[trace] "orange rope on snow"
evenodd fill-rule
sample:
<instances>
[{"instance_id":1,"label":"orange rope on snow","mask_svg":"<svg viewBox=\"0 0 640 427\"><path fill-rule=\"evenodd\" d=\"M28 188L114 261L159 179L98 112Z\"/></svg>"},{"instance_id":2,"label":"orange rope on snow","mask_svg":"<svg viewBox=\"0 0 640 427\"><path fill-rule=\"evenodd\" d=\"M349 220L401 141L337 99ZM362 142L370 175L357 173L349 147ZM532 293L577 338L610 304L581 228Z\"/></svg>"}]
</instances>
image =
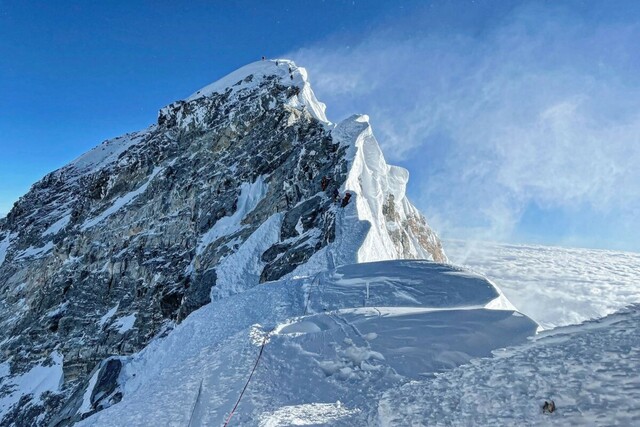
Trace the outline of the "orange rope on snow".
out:
<instances>
[{"instance_id":1,"label":"orange rope on snow","mask_svg":"<svg viewBox=\"0 0 640 427\"><path fill-rule=\"evenodd\" d=\"M224 427L227 427L237 408L251 380L253 375L255 372L264 351L268 338L273 330L272 330L264 337L259 353L253 368L241 392L237 401L224 424Z\"/></svg>"},{"instance_id":2,"label":"orange rope on snow","mask_svg":"<svg viewBox=\"0 0 640 427\"><path fill-rule=\"evenodd\" d=\"M270 332L266 334L262 342L260 350L252 370L233 408L223 426L223 427L227 427L239 405L240 402L256 370L260 360L264 352L265 347L269 337L275 329L275 326ZM320 282L319 277L322 272L318 272L314 277L310 286L305 305L304 310L304 315L307 314L311 297L311 292L315 281L316 286L319 286ZM331 255L331 269L335 268L334 266L333 255Z\"/></svg>"}]
</instances>

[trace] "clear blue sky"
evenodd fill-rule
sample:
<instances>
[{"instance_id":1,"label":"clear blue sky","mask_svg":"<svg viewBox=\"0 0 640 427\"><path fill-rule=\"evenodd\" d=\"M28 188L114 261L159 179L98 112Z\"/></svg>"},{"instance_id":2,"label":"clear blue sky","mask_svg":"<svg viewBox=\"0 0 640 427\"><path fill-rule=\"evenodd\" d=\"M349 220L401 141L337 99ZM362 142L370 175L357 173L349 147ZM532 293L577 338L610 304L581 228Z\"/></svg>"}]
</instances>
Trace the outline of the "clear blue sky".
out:
<instances>
[{"instance_id":1,"label":"clear blue sky","mask_svg":"<svg viewBox=\"0 0 640 427\"><path fill-rule=\"evenodd\" d=\"M640 16L639 2L557 1L317 1L172 2L0 1L0 215L4 215L19 196L46 173L61 166L105 139L149 126L160 107L184 97L238 67L263 56L289 56L308 69L317 96L328 104L328 118L336 121L354 112L368 113L388 159L411 170L409 194L444 237L483 238L509 241L640 250L640 234L635 224L640 215L640 64L638 51Z\"/></svg>"}]
</instances>

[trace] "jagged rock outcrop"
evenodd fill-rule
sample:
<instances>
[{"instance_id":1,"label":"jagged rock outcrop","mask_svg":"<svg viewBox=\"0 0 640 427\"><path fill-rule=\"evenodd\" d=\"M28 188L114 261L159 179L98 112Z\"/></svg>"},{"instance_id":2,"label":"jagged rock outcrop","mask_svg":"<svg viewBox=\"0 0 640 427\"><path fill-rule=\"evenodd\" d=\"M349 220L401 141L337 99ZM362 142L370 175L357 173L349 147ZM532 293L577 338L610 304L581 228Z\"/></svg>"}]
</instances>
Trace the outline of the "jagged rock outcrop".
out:
<instances>
[{"instance_id":1,"label":"jagged rock outcrop","mask_svg":"<svg viewBox=\"0 0 640 427\"><path fill-rule=\"evenodd\" d=\"M0 223L0 348L3 359L0 390L1 425L67 425L117 400L117 357L140 351L152 338L165 334L178 322L214 298L221 298L264 282L296 274L309 274L332 265L397 258L424 258L446 261L440 241L404 195L408 172L386 164L365 116L354 116L335 126L325 119L324 106L315 99L304 70L289 61L251 63L190 97L159 110L157 125L108 141L36 183ZM101 377L103 394L97 398L90 380L92 373ZM48 377L47 387L33 387L27 380L36 375ZM353 195L344 209L339 203L348 192Z\"/></svg>"}]
</instances>

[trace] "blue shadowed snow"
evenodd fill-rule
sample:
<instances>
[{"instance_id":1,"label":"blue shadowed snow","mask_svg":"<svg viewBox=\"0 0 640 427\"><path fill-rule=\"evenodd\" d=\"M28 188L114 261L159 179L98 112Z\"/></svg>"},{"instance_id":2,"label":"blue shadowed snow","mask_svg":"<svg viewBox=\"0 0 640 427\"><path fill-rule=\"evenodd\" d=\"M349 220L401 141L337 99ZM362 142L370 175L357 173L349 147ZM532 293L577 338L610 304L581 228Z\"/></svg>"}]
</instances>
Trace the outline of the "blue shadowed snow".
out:
<instances>
[{"instance_id":1,"label":"blue shadowed snow","mask_svg":"<svg viewBox=\"0 0 640 427\"><path fill-rule=\"evenodd\" d=\"M510 304L487 280L452 267L425 261L389 261L345 266L315 276L268 283L212 303L195 312L165 338L154 341L145 350L126 361L120 379L123 384L124 398L121 402L84 420L80 425L89 426L112 425L115 418L122 425L189 425L221 425L233 407L254 365L265 335L269 334L262 358L233 419L233 425L291 425L296 418L312 424L362 425L375 416L382 391L458 366L477 356L489 356L495 349L523 342L536 331L537 324L521 314L505 308Z\"/></svg>"}]
</instances>

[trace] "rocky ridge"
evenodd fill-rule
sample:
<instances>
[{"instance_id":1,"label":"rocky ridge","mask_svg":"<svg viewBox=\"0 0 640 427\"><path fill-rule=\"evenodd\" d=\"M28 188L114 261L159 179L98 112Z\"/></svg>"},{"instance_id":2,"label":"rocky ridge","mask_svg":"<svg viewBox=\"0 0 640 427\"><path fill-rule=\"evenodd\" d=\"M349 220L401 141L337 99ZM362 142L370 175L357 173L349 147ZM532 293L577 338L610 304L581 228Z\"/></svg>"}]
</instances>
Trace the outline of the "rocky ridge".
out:
<instances>
[{"instance_id":1,"label":"rocky ridge","mask_svg":"<svg viewBox=\"0 0 640 427\"><path fill-rule=\"evenodd\" d=\"M119 357L140 351L153 339L167 333L193 311L214 300L242 291L263 282L318 272L332 265L401 258L446 259L437 236L404 194L408 173L386 163L365 116L354 116L335 126L325 118L324 105L316 100L304 69L287 60L251 63L189 97L160 109L157 125L110 140L38 181L0 222L0 349L2 353L0 396L1 425L67 425L118 402L123 397L117 384ZM36 375L48 378L47 386L33 386L28 379ZM347 192L353 197L342 204Z\"/></svg>"}]
</instances>

